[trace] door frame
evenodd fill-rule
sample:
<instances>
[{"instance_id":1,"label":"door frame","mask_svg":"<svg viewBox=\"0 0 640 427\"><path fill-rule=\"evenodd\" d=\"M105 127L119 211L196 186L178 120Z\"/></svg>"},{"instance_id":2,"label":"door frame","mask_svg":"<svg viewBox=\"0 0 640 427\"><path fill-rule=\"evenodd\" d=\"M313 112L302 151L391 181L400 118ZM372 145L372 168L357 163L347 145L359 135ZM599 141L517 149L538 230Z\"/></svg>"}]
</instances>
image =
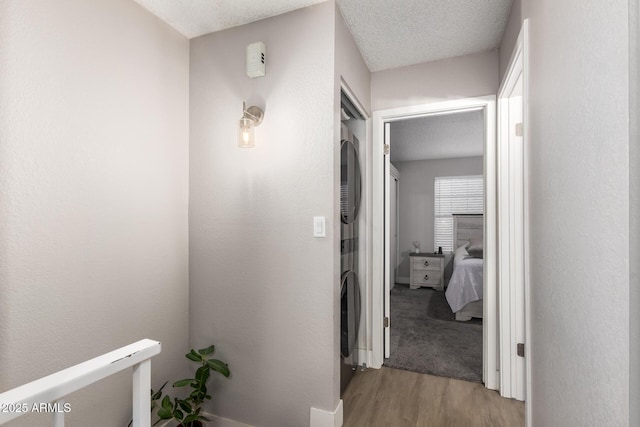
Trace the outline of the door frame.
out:
<instances>
[{"instance_id":1,"label":"door frame","mask_svg":"<svg viewBox=\"0 0 640 427\"><path fill-rule=\"evenodd\" d=\"M385 273L389 268L388 245L385 245L385 232L388 233L388 228L385 224L385 163L389 163L384 154L384 127L385 123L414 118L449 114L458 112L484 110L484 168L485 194L484 249L486 254L483 272L485 287L483 294L485 302L483 306L483 377L486 387L495 390L498 386L498 377L497 364L498 350L496 264L497 264L496 233L496 95L481 96L375 111L373 115L372 167L372 262L372 324L370 325L372 333L372 358L370 367L381 368L384 360L384 295L385 281L389 277ZM486 263L487 258L492 263Z\"/></svg>"},{"instance_id":2,"label":"door frame","mask_svg":"<svg viewBox=\"0 0 640 427\"><path fill-rule=\"evenodd\" d=\"M503 266L498 273L498 277L508 274L515 268L515 277L522 277L523 301L514 296L508 280L499 280L500 310L501 328L500 334L502 343L500 360L501 370L501 395L525 401L525 413L526 425L531 425L531 350L532 346L531 335L529 244L530 240L529 227L529 139L529 83L528 78L529 22L526 18L523 23L498 93L498 144L499 160L498 193L500 198L510 196L508 185L502 185L502 180L510 180L509 175L517 174L522 176L523 192L523 215L522 234L515 233L507 238L523 249L521 265L510 260L510 251L499 251L499 265ZM509 130L509 101L514 88L520 79L522 83L522 128L522 155L523 161L521 165L511 165L507 157L501 161L500 157L508 154ZM515 334L511 327L512 323L512 313L520 313L524 307L524 397L518 389L516 380L517 358L515 354ZM509 204L500 202L498 211L499 217L509 219ZM500 169L512 167L503 173Z\"/></svg>"}]
</instances>

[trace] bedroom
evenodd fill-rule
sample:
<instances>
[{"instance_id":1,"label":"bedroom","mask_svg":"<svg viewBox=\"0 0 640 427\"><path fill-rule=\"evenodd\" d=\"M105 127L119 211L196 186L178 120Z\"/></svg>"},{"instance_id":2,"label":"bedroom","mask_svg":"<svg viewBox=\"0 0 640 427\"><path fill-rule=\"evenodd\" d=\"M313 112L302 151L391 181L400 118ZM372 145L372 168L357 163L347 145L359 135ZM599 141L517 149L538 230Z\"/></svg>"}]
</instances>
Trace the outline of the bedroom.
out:
<instances>
[{"instance_id":1,"label":"bedroom","mask_svg":"<svg viewBox=\"0 0 640 427\"><path fill-rule=\"evenodd\" d=\"M384 360L385 366L482 383L482 259L470 257L463 247L469 240L482 237L483 179L484 112L476 110L396 121L390 124L390 149L391 172L390 186L391 226L390 234L391 278L390 304L392 324L390 335L390 357ZM454 250L458 267L454 275ZM475 312L465 313L467 307L476 308Z\"/></svg>"}]
</instances>

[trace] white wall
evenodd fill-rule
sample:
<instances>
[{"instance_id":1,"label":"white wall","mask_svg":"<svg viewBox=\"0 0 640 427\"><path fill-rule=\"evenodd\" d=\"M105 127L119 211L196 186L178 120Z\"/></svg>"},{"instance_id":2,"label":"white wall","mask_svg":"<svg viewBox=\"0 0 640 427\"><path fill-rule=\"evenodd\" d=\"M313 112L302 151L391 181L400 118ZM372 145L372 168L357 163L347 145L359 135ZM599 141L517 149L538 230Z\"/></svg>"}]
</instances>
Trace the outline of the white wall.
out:
<instances>
[{"instance_id":1,"label":"white wall","mask_svg":"<svg viewBox=\"0 0 640 427\"><path fill-rule=\"evenodd\" d=\"M630 187L630 251L629 255L630 263L630 293L629 304L630 310L629 323L630 349L629 353L630 383L629 406L630 410L629 425L633 426L640 425L640 396L640 2L631 0L629 4L630 8L629 18L630 34L630 65L629 69L630 83L630 110L629 114L630 122L630 175L629 179Z\"/></svg>"},{"instance_id":2,"label":"white wall","mask_svg":"<svg viewBox=\"0 0 640 427\"><path fill-rule=\"evenodd\" d=\"M530 90L531 276L532 409L535 426L557 425L559 419L567 426L600 425L629 426L629 364L639 356L629 357L629 177L629 58L628 1L590 2L587 8L582 0L522 0L522 16L530 19L531 52L530 57Z\"/></svg>"},{"instance_id":3,"label":"white wall","mask_svg":"<svg viewBox=\"0 0 640 427\"><path fill-rule=\"evenodd\" d=\"M421 241L421 252L433 252L434 242L434 177L472 175L483 175L483 157L468 157L464 158L393 162L400 173L399 198L399 256L398 277L408 278L410 273L409 264L409 253L414 249L412 242L416 240Z\"/></svg>"},{"instance_id":4,"label":"white wall","mask_svg":"<svg viewBox=\"0 0 640 427\"><path fill-rule=\"evenodd\" d=\"M190 95L190 341L193 346L216 342L219 356L229 363L232 379L216 381L213 404L206 409L221 416L253 425L276 426L308 426L310 406L333 411L338 401L338 274L336 229L337 217L335 117L334 48L335 4L329 2L191 40ZM238 149L235 135L243 101L265 108L264 122L256 129L256 148ZM260 40L266 44L266 77L251 79L245 75L245 45ZM327 238L313 238L313 216L327 216Z\"/></svg>"},{"instance_id":5,"label":"white wall","mask_svg":"<svg viewBox=\"0 0 640 427\"><path fill-rule=\"evenodd\" d=\"M335 14L335 62L336 82L339 87L341 77L344 80L349 88L356 96L361 105L365 108L367 113L370 114L371 100L371 74L358 49L338 7L336 7Z\"/></svg>"},{"instance_id":6,"label":"white wall","mask_svg":"<svg viewBox=\"0 0 640 427\"><path fill-rule=\"evenodd\" d=\"M501 82L505 73L521 28L522 21L521 6L522 0L512 0L512 3L508 20L499 49L499 73Z\"/></svg>"},{"instance_id":7,"label":"white wall","mask_svg":"<svg viewBox=\"0 0 640 427\"><path fill-rule=\"evenodd\" d=\"M153 385L184 375L188 325L188 67L189 41L129 0L61 0L54 2L27 0L4 0L0 6L0 200L0 392L146 337L162 341L163 351L153 362ZM70 396L72 411L66 419L69 426L103 426L126 425L131 415L131 374L127 371ZM9 424L16 426L52 425L49 416L27 416Z\"/></svg>"},{"instance_id":8,"label":"white wall","mask_svg":"<svg viewBox=\"0 0 640 427\"><path fill-rule=\"evenodd\" d=\"M376 72L371 74L371 102L373 111L437 102L454 99L496 94L498 89L498 52L494 50L489 52L469 55L394 69Z\"/></svg>"}]
</instances>

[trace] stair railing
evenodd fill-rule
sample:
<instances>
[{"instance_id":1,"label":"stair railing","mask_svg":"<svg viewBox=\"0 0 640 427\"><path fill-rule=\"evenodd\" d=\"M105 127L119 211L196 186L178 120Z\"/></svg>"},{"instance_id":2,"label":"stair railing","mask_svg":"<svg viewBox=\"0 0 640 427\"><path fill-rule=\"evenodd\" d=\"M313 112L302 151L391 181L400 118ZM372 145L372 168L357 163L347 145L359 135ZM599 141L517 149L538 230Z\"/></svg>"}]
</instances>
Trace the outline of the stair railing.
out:
<instances>
[{"instance_id":1,"label":"stair railing","mask_svg":"<svg viewBox=\"0 0 640 427\"><path fill-rule=\"evenodd\" d=\"M151 371L151 358L161 352L161 343L147 338L39 379L0 394L0 425L31 412L51 412L53 416L53 427L64 427L64 414L70 410L70 405L64 401L64 397L89 385L128 368L133 366L133 422L132 427L150 427L151 419L150 409Z\"/></svg>"}]
</instances>

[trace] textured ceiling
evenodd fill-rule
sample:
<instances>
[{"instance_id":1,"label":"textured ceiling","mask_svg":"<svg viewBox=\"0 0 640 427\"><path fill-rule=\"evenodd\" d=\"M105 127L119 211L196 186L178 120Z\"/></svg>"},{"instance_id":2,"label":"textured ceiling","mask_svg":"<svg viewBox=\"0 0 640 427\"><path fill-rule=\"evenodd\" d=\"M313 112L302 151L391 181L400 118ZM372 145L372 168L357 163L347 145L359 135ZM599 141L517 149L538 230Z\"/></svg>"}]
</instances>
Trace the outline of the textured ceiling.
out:
<instances>
[{"instance_id":1,"label":"textured ceiling","mask_svg":"<svg viewBox=\"0 0 640 427\"><path fill-rule=\"evenodd\" d=\"M512 0L336 0L348 26L370 70L377 71L485 51L497 48L505 28ZM175 28L184 35L190 38L244 24L318 3L325 0L134 0L138 3Z\"/></svg>"},{"instance_id":2,"label":"textured ceiling","mask_svg":"<svg viewBox=\"0 0 640 427\"><path fill-rule=\"evenodd\" d=\"M484 124L482 111L469 112L432 116L405 120L391 123L390 159L392 162L450 158L483 156Z\"/></svg>"},{"instance_id":3,"label":"textured ceiling","mask_svg":"<svg viewBox=\"0 0 640 427\"><path fill-rule=\"evenodd\" d=\"M324 2L326 0L134 0L187 37L191 38L217 31L241 25L315 4Z\"/></svg>"},{"instance_id":4,"label":"textured ceiling","mask_svg":"<svg viewBox=\"0 0 640 427\"><path fill-rule=\"evenodd\" d=\"M498 47L505 29L512 0L338 0L339 7L370 70L376 71L491 50Z\"/></svg>"}]
</instances>

